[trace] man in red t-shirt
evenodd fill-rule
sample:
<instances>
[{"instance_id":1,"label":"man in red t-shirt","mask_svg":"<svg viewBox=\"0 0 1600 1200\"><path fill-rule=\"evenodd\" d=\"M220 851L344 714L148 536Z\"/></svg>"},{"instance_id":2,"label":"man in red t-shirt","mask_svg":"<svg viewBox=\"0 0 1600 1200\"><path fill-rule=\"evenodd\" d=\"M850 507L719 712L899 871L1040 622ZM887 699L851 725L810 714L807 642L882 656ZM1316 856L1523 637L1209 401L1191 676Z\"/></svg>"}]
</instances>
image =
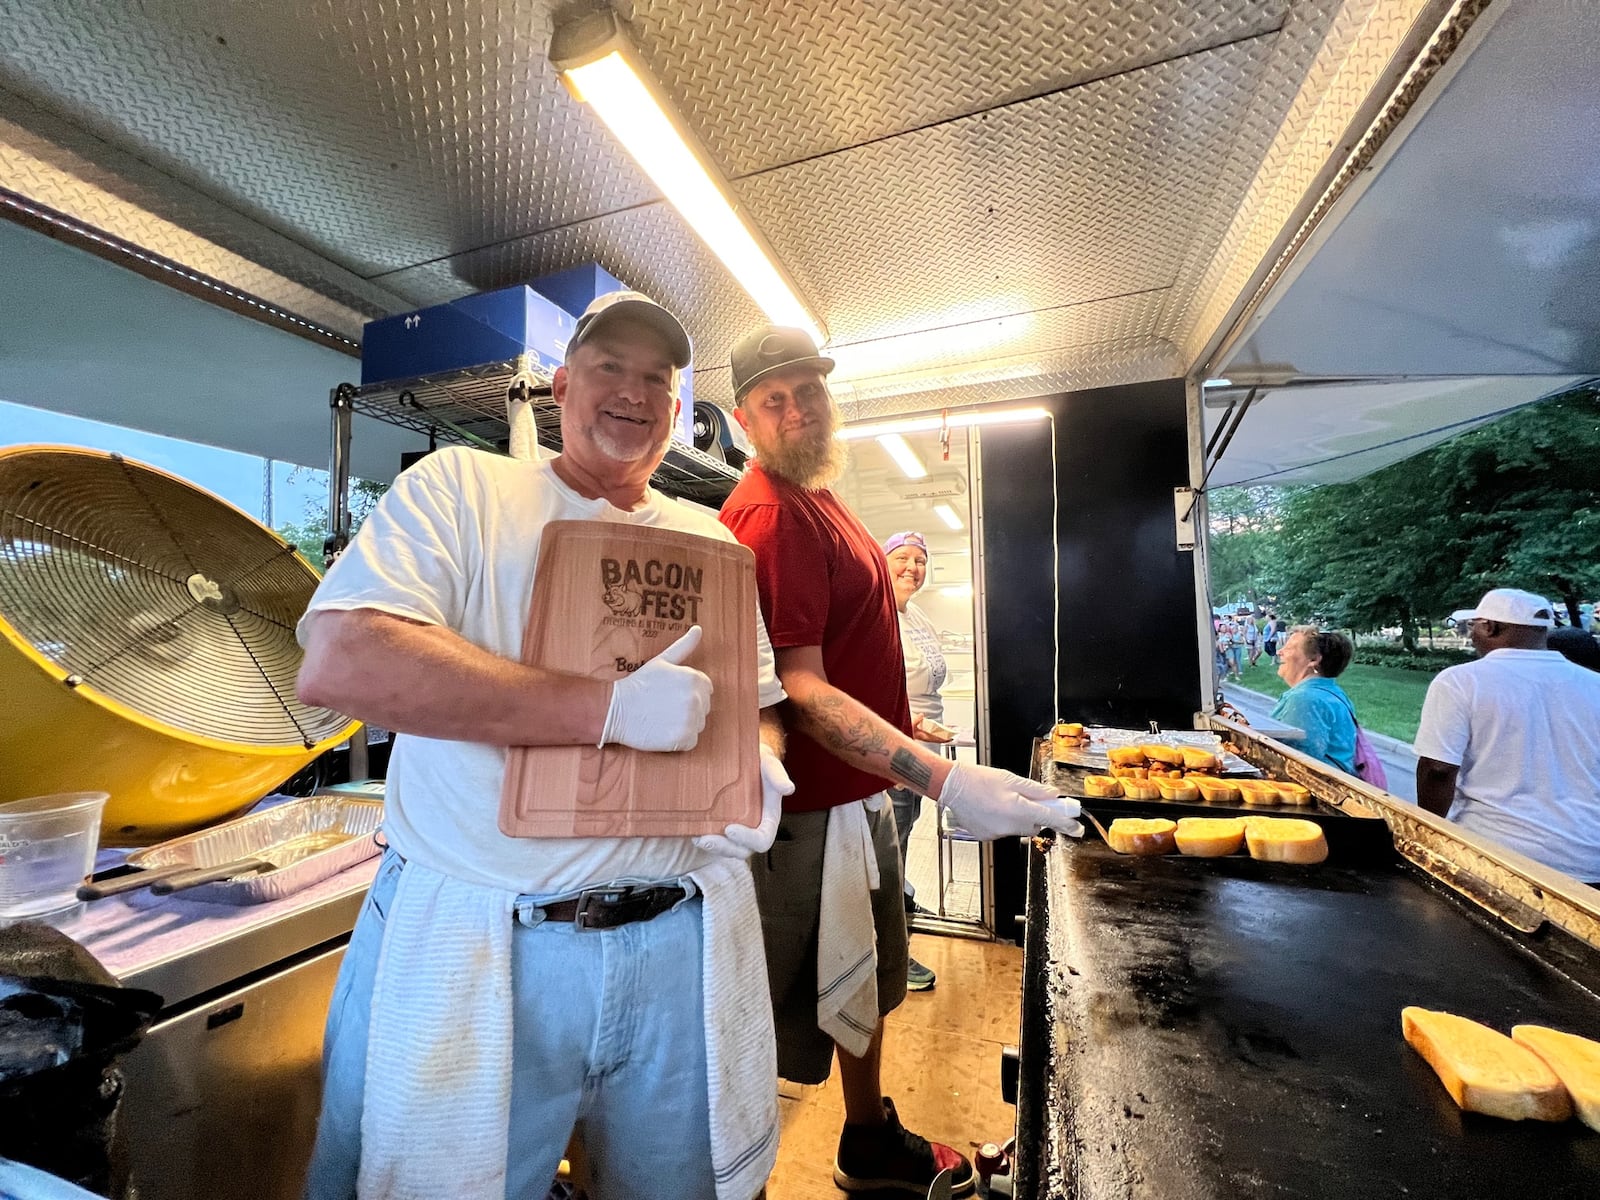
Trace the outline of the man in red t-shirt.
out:
<instances>
[{"instance_id":1,"label":"man in red t-shirt","mask_svg":"<svg viewBox=\"0 0 1600 1200\"><path fill-rule=\"evenodd\" d=\"M906 786L936 799L965 830L982 839L1030 834L1045 826L1081 834L1076 803L1006 771L952 762L913 739L892 583L878 542L829 488L843 467L843 445L834 438L840 418L824 379L833 366L803 331L765 326L742 340L731 353L736 418L749 435L758 456L720 512L724 524L755 553L760 602L785 690L786 766L795 785L772 850L752 861L766 944L781 1076L805 1084L825 1081L837 1049L846 1112L833 1174L846 1190L897 1189L923 1195L940 1170L951 1170L955 1194L971 1191L976 1177L964 1155L905 1130L880 1081L883 1017L904 999L908 950L898 842L885 787Z\"/></svg>"}]
</instances>

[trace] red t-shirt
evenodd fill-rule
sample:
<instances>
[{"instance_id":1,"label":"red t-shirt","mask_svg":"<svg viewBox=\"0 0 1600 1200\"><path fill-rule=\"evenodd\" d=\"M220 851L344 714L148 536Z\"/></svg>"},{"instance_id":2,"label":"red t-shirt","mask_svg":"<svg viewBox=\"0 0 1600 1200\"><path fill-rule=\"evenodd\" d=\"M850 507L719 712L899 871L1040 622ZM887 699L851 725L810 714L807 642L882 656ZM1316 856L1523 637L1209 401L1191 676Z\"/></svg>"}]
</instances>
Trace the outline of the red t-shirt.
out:
<instances>
[{"instance_id":1,"label":"red t-shirt","mask_svg":"<svg viewBox=\"0 0 1600 1200\"><path fill-rule=\"evenodd\" d=\"M909 735L911 722L892 582L882 548L851 511L832 492L803 490L752 465L721 508L720 519L755 555L760 606L774 649L820 646L828 681ZM793 812L825 810L879 792L893 783L857 769L790 727L785 764L796 789L783 806Z\"/></svg>"}]
</instances>

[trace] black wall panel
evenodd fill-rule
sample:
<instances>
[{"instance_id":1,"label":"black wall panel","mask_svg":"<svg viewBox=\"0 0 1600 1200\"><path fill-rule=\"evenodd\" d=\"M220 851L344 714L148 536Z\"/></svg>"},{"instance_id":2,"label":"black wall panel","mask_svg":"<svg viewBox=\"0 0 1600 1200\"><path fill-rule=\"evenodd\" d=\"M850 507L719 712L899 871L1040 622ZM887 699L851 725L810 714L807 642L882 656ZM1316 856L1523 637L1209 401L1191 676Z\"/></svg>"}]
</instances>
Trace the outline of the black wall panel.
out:
<instances>
[{"instance_id":1,"label":"black wall panel","mask_svg":"<svg viewBox=\"0 0 1600 1200\"><path fill-rule=\"evenodd\" d=\"M1032 739L1046 731L1055 718L1141 729L1155 720L1165 727L1188 728L1201 697L1192 553L1176 550L1172 490L1189 482L1184 385L1177 380L1064 394L1036 401L1055 413L1054 446L1048 423L993 427L982 432L982 509L991 763L1026 774ZM1011 915L1022 911L1023 860L1015 843L996 846L997 933L1012 936ZM1052 712L1050 627L1052 622L1051 567L1052 453L1058 494L1060 713Z\"/></svg>"}]
</instances>

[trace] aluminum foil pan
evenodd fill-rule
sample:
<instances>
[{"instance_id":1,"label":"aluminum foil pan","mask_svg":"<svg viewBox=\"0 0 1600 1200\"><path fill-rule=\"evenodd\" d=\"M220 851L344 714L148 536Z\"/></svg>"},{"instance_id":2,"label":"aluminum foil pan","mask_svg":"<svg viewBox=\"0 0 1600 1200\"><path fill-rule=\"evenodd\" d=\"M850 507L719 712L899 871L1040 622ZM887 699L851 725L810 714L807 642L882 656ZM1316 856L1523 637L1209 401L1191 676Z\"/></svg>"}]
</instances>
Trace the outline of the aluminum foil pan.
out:
<instances>
[{"instance_id":1,"label":"aluminum foil pan","mask_svg":"<svg viewBox=\"0 0 1600 1200\"><path fill-rule=\"evenodd\" d=\"M1260 769L1238 756L1221 749L1222 738L1217 732L1203 730L1172 730L1154 734L1144 731L1104 727L1088 727L1089 741L1087 746L1066 749L1058 756L1052 754L1056 762L1103 771L1110 770L1110 761L1106 752L1107 748L1152 743L1201 748L1218 755L1222 765L1219 774L1225 777L1261 776ZM1048 746L1051 741L1047 736L1044 740Z\"/></svg>"},{"instance_id":2,"label":"aluminum foil pan","mask_svg":"<svg viewBox=\"0 0 1600 1200\"><path fill-rule=\"evenodd\" d=\"M384 813L383 803L344 796L320 795L285 803L267 811L227 822L207 830L173 839L128 855L127 864L144 870L181 865L200 867L217 866L241 859L263 858L277 865L273 871L204 884L175 893L182 898L223 904L246 905L278 900L332 876L379 853L382 847L376 836Z\"/></svg>"}]
</instances>

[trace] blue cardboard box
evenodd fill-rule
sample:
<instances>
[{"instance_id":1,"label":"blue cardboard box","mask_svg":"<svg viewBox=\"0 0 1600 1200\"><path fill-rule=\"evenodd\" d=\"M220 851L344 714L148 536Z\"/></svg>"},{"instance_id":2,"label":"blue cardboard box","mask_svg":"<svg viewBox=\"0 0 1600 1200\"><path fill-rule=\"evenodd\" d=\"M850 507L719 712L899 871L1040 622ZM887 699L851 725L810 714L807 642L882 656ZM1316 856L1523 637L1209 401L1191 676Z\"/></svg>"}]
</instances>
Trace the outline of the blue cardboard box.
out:
<instances>
[{"instance_id":1,"label":"blue cardboard box","mask_svg":"<svg viewBox=\"0 0 1600 1200\"><path fill-rule=\"evenodd\" d=\"M596 264L585 264L546 275L530 281L530 286L577 318L598 295L631 288Z\"/></svg>"},{"instance_id":2,"label":"blue cardboard box","mask_svg":"<svg viewBox=\"0 0 1600 1200\"><path fill-rule=\"evenodd\" d=\"M426 376L511 360L526 351L551 372L561 363L576 319L554 302L525 285L464 297L446 304L366 323L362 339L362 385Z\"/></svg>"}]
</instances>

